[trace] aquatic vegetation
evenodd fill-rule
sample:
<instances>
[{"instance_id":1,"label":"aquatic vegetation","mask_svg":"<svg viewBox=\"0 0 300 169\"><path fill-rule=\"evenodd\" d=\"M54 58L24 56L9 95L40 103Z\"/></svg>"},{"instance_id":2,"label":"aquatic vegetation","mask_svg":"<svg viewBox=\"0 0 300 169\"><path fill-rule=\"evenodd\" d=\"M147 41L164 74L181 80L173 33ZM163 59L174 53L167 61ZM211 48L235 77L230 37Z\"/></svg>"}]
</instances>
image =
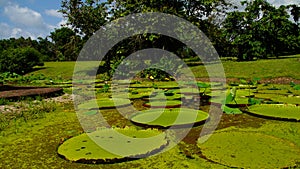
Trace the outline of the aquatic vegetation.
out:
<instances>
[{"instance_id":1,"label":"aquatic vegetation","mask_svg":"<svg viewBox=\"0 0 300 169\"><path fill-rule=\"evenodd\" d=\"M90 100L79 105L78 106L79 109L84 109L88 110L97 109L107 109L111 108L127 106L131 104L130 100L126 99L118 98L113 99L111 98L104 98L100 99L96 99Z\"/></svg>"},{"instance_id":2,"label":"aquatic vegetation","mask_svg":"<svg viewBox=\"0 0 300 169\"><path fill-rule=\"evenodd\" d=\"M85 133L67 140L63 144L58 147L58 154L66 159L74 162L93 163L110 163L131 160L129 159L148 157L146 156L152 155L158 152L168 145L168 141L166 137L166 134L154 129L141 130L137 130L133 128L123 128L125 129L117 128L105 128L97 130L91 133ZM112 153L115 152L116 154Z\"/></svg>"},{"instance_id":3,"label":"aquatic vegetation","mask_svg":"<svg viewBox=\"0 0 300 169\"><path fill-rule=\"evenodd\" d=\"M300 121L300 107L293 105L285 105L267 104L260 104L262 105L257 105L249 106L248 108L248 112L251 114L259 116L264 117L275 119L289 120L294 121Z\"/></svg>"},{"instance_id":4,"label":"aquatic vegetation","mask_svg":"<svg viewBox=\"0 0 300 169\"><path fill-rule=\"evenodd\" d=\"M213 133L206 142L202 143L200 138L198 141L198 146L201 150L202 154L208 159L220 164L230 167L245 168L278 168L291 167L296 166L300 159L299 155L300 151L299 147L293 143L287 140L264 134L255 132L245 131L240 131L237 129L226 129Z\"/></svg>"},{"instance_id":5,"label":"aquatic vegetation","mask_svg":"<svg viewBox=\"0 0 300 169\"><path fill-rule=\"evenodd\" d=\"M221 107L224 113L229 114L242 114L243 112L238 108L232 108L225 105L224 105Z\"/></svg>"},{"instance_id":6,"label":"aquatic vegetation","mask_svg":"<svg viewBox=\"0 0 300 169\"><path fill-rule=\"evenodd\" d=\"M172 109L152 109L140 112L136 114L135 114L130 118L133 123L149 126L153 126L164 127L184 125L188 124L199 123L204 121L209 117L208 113L204 112L204 111L185 108L176 108Z\"/></svg>"},{"instance_id":7,"label":"aquatic vegetation","mask_svg":"<svg viewBox=\"0 0 300 169\"><path fill-rule=\"evenodd\" d=\"M182 103L180 100L167 100L163 101L159 100L153 100L155 101L151 101L144 104L145 107L158 108L173 108L180 107Z\"/></svg>"}]
</instances>

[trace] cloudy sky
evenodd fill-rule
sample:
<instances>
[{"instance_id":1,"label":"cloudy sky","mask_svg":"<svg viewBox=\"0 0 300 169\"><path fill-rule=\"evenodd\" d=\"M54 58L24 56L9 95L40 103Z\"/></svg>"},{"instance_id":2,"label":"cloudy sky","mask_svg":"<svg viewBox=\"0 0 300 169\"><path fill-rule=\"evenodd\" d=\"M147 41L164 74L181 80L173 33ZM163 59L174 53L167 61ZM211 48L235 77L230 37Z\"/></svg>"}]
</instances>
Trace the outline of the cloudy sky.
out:
<instances>
[{"instance_id":1,"label":"cloudy sky","mask_svg":"<svg viewBox=\"0 0 300 169\"><path fill-rule=\"evenodd\" d=\"M30 37L35 40L38 37L45 37L51 33L55 28L59 28L61 24L65 23L65 20L60 13L56 12L60 7L61 0L0 0L0 39L5 39L13 37L17 38L22 36L26 38ZM298 3L299 5L299 0L267 0L271 3L277 6L284 4ZM234 1L238 4L238 0L231 0Z\"/></svg>"},{"instance_id":2,"label":"cloudy sky","mask_svg":"<svg viewBox=\"0 0 300 169\"><path fill-rule=\"evenodd\" d=\"M34 39L40 36L43 37L47 36L52 31L56 28L60 27L61 24L65 23L65 20L60 13L57 12L58 9L60 9L60 4L61 0L0 0L0 39L6 39L12 37L18 37L22 36L26 38L26 37L30 37Z\"/></svg>"}]
</instances>

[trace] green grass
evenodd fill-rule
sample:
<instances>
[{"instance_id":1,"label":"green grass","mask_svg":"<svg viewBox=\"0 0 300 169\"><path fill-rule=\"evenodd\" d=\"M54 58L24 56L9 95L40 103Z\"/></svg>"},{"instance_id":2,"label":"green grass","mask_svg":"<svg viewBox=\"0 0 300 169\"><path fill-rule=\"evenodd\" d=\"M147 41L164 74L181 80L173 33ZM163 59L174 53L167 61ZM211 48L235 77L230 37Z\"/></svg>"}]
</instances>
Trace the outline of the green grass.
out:
<instances>
[{"instance_id":1,"label":"green grass","mask_svg":"<svg viewBox=\"0 0 300 169\"><path fill-rule=\"evenodd\" d=\"M70 61L66 62L45 62L45 65L41 67L37 67L39 70L33 72L28 74L43 74L47 77L54 79L59 79L68 80L72 79L73 74L75 65L77 63L74 61ZM92 65L92 66L97 62L92 61L88 61L86 62L82 62L84 63L80 65L81 67L77 69L84 71L86 70L90 70L90 66Z\"/></svg>"},{"instance_id":2,"label":"green grass","mask_svg":"<svg viewBox=\"0 0 300 169\"><path fill-rule=\"evenodd\" d=\"M294 55L295 58L291 57L281 58L283 59L275 59L263 60L244 62L226 61L222 61L226 77L229 78L238 78L251 79L255 77L260 78L265 78L286 77L290 77L296 79L300 79L300 70L299 72L300 63L299 58L300 60L300 55ZM194 73L196 77L208 77L208 75L204 66L195 66L197 67L192 67L191 69ZM208 65L208 67L212 67L212 69L214 65Z\"/></svg>"},{"instance_id":3,"label":"green grass","mask_svg":"<svg viewBox=\"0 0 300 169\"><path fill-rule=\"evenodd\" d=\"M282 59L275 59L252 61L246 62L222 61L225 72L227 78L237 78L250 79L255 77L260 78L290 77L296 79L300 79L300 73L299 69L300 65L300 55L297 55L289 57L282 57ZM32 73L37 74L41 73L48 77L56 78L60 77L67 80L71 79L73 74L75 62L45 62L44 69L38 70ZM200 64L200 66L191 67L191 69L194 73L196 78L205 77L209 77L204 66ZM159 86L163 86L164 82L156 84ZM90 65L86 64L88 65L83 65L83 70ZM134 86L142 86L144 85L135 84ZM213 63L212 65L208 65L208 67L214 67ZM153 84L149 81L148 85L150 86ZM176 86L176 83L173 84Z\"/></svg>"}]
</instances>

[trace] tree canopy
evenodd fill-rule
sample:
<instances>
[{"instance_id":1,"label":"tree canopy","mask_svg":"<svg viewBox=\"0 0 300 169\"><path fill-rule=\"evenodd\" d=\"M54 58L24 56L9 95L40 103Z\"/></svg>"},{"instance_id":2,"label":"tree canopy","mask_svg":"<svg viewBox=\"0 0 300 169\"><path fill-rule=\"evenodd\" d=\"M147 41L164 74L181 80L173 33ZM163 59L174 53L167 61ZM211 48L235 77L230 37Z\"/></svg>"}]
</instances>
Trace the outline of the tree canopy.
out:
<instances>
[{"instance_id":1,"label":"tree canopy","mask_svg":"<svg viewBox=\"0 0 300 169\"><path fill-rule=\"evenodd\" d=\"M299 30L300 8L298 4L283 5L276 7L265 0L245 0L240 3L245 7L242 9L238 9L233 6L226 0L199 0L195 1L181 0L171 0L167 1L159 0L109 0L105 1L99 0L61 0L61 12L68 20L68 27L63 27L56 29L44 38L39 37L35 40L28 38L13 38L0 40L0 53L3 58L11 58L9 53L19 54L13 49L18 49L31 48L37 50L32 53L40 52L36 55L40 60L47 61L67 61L76 60L78 55L84 44L94 33L107 23L121 17L136 13L153 12L160 12L175 15L192 23L198 27L209 38L221 57L237 57L239 61L273 57L277 57L283 55L296 54L300 54L300 28ZM125 39L112 48L104 58L106 71L116 67L120 60L139 50L149 48L158 48L170 51L182 58L194 57L195 53L184 44L177 40L163 35L155 34L139 34Z\"/></svg>"},{"instance_id":2,"label":"tree canopy","mask_svg":"<svg viewBox=\"0 0 300 169\"><path fill-rule=\"evenodd\" d=\"M297 17L297 13L294 17L295 21L294 23L290 20L290 16L288 12L289 7L283 5L277 8L273 6L264 0L257 0L253 1L243 1L242 3L245 7L245 11L234 11L229 13L224 23L226 37L232 44L235 50L232 51L233 56L237 56L241 60L252 60L255 58L266 58L270 56L276 56L283 55L287 53L291 54L299 52L299 25L297 25L298 20ZM294 10L294 5L291 9Z\"/></svg>"}]
</instances>

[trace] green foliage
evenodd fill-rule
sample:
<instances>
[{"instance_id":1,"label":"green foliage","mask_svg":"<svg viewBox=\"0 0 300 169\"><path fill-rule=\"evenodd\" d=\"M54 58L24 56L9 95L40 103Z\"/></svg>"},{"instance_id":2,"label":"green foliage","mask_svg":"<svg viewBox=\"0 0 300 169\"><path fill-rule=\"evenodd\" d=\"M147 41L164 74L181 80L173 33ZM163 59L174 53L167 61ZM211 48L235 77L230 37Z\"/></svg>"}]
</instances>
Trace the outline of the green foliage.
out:
<instances>
[{"instance_id":1,"label":"green foliage","mask_svg":"<svg viewBox=\"0 0 300 169\"><path fill-rule=\"evenodd\" d=\"M170 2L157 0L151 1L128 1L130 0L123 1L119 0L113 1L95 1L73 0L62 0L62 9L60 10L68 19L68 24L70 24L76 32L84 36L84 39L88 39L98 30L104 25L110 21L114 21L121 17L127 16L134 13L157 12L161 12L175 15L185 19L193 23L206 33L211 34L214 40L219 40L218 33L214 33L210 27L214 27L217 31L218 26L212 20L216 17L213 15L223 13L228 5L230 4L222 0L218 0L190 2L186 0L182 1L176 1ZM137 51L148 48L157 48L166 50L174 53L183 58L185 57L196 56L186 45L179 41L170 37L158 34L144 33L143 32L139 34L128 38L120 42L110 50L104 58L105 64L102 69L110 73L116 68L112 63L116 63L124 57L126 57ZM160 79L169 78L170 76L164 71L156 69L147 69L140 75L143 77L152 76L156 79ZM127 32L131 30L123 30ZM171 60L165 60L169 62Z\"/></svg>"},{"instance_id":2,"label":"green foliage","mask_svg":"<svg viewBox=\"0 0 300 169\"><path fill-rule=\"evenodd\" d=\"M225 114L242 114L242 111L238 108L231 108L225 105L224 104L221 108Z\"/></svg>"},{"instance_id":3,"label":"green foliage","mask_svg":"<svg viewBox=\"0 0 300 169\"><path fill-rule=\"evenodd\" d=\"M261 104L262 100L260 99L258 99L250 97L248 99L248 104L253 105L257 104Z\"/></svg>"},{"instance_id":4,"label":"green foliage","mask_svg":"<svg viewBox=\"0 0 300 169\"><path fill-rule=\"evenodd\" d=\"M235 101L236 105L237 104L235 100L236 94L236 87L233 87L230 91L230 92L226 97L225 104L227 104L233 101Z\"/></svg>"},{"instance_id":5,"label":"green foliage","mask_svg":"<svg viewBox=\"0 0 300 169\"><path fill-rule=\"evenodd\" d=\"M76 33L71 29L66 27L62 27L62 28L57 29L56 28L54 32L51 32L49 37L53 40L54 43L53 46L55 49L56 54L56 58L50 58L51 60L60 61L72 61L76 60L82 47L83 47L83 42L80 36L76 35Z\"/></svg>"},{"instance_id":6,"label":"green foliage","mask_svg":"<svg viewBox=\"0 0 300 169\"><path fill-rule=\"evenodd\" d=\"M107 93L108 92L110 88L109 84L105 83L102 89L102 92Z\"/></svg>"},{"instance_id":7,"label":"green foliage","mask_svg":"<svg viewBox=\"0 0 300 169\"><path fill-rule=\"evenodd\" d=\"M44 74L34 74L20 75L15 73L5 72L1 74L0 75L0 80L1 82L10 83L27 84L29 83L34 84L46 84L46 82L52 81L51 78L46 77Z\"/></svg>"},{"instance_id":8,"label":"green foliage","mask_svg":"<svg viewBox=\"0 0 300 169\"><path fill-rule=\"evenodd\" d=\"M13 72L19 74L24 74L32 70L34 66L39 66L43 65L41 53L36 50L36 49L28 47L24 47L26 48L20 48L4 50L0 55L0 72Z\"/></svg>"},{"instance_id":9,"label":"green foliage","mask_svg":"<svg viewBox=\"0 0 300 169\"><path fill-rule=\"evenodd\" d=\"M0 105L6 105L10 103L10 101L9 100L4 98L0 98Z\"/></svg>"},{"instance_id":10,"label":"green foliage","mask_svg":"<svg viewBox=\"0 0 300 169\"><path fill-rule=\"evenodd\" d=\"M300 46L298 38L299 38L299 26L295 23L289 20L290 16L288 13L288 6L275 7L264 0L257 0L253 1L244 1L240 2L245 6L245 11L234 11L229 13L224 23L225 30L227 38L232 44L236 50L232 50L231 55L237 56L239 60L253 60L259 58L266 58L270 56L274 56L278 57L278 55L287 53L294 54L299 52L299 48Z\"/></svg>"},{"instance_id":11,"label":"green foliage","mask_svg":"<svg viewBox=\"0 0 300 169\"><path fill-rule=\"evenodd\" d=\"M205 120L209 117L208 113L204 112L205 111L191 109L183 108L177 108L173 109L152 109L141 112L135 114L131 117L131 121L140 124L153 126L168 127L174 125L174 126L179 125L183 125L197 123L201 122Z\"/></svg>"},{"instance_id":12,"label":"green foliage","mask_svg":"<svg viewBox=\"0 0 300 169\"><path fill-rule=\"evenodd\" d=\"M18 132L18 125L19 121L23 121L27 123L28 121L40 119L45 117L45 114L48 113L54 112L57 108L57 104L53 101L47 102L43 100L39 101L38 100L34 101L30 101L28 100L26 101L22 101L19 105L18 103L17 109L12 109L9 113L5 113L5 114L0 113L0 131L3 131L9 128L15 127L15 132Z\"/></svg>"}]
</instances>

